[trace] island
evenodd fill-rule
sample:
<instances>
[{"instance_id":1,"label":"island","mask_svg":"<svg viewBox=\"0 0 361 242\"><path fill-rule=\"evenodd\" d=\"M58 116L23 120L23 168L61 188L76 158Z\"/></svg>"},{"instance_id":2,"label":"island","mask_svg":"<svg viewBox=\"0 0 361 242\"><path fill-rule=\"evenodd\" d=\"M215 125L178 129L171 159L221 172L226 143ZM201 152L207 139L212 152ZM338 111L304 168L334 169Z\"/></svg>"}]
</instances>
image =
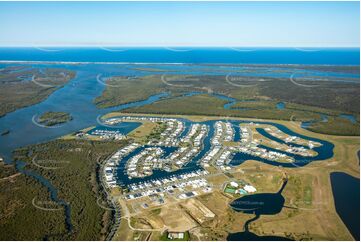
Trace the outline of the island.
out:
<instances>
[{"instance_id":1,"label":"island","mask_svg":"<svg viewBox=\"0 0 361 242\"><path fill-rule=\"evenodd\" d=\"M72 120L72 116L68 113L64 112L57 112L49 111L44 113L38 117L37 122L41 124L42 125L49 127L58 125L66 123Z\"/></svg>"}]
</instances>

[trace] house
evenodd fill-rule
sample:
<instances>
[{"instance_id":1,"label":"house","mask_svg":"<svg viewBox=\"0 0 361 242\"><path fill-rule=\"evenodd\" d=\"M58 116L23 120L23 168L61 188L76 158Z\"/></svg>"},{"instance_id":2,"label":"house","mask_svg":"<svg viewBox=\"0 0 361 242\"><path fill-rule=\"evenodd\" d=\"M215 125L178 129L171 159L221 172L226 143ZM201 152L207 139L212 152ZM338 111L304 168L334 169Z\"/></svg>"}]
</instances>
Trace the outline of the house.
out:
<instances>
[{"instance_id":1,"label":"house","mask_svg":"<svg viewBox=\"0 0 361 242\"><path fill-rule=\"evenodd\" d=\"M168 239L174 240L172 239L180 239L180 240L184 239L184 232L168 232L168 237L167 235Z\"/></svg>"},{"instance_id":2,"label":"house","mask_svg":"<svg viewBox=\"0 0 361 242\"><path fill-rule=\"evenodd\" d=\"M249 193L253 193L257 191L256 188L250 185L246 185L245 187L244 185L244 190L248 192Z\"/></svg>"},{"instance_id":3,"label":"house","mask_svg":"<svg viewBox=\"0 0 361 242\"><path fill-rule=\"evenodd\" d=\"M230 184L231 186L237 188L238 187L238 183L233 181L231 181Z\"/></svg>"}]
</instances>

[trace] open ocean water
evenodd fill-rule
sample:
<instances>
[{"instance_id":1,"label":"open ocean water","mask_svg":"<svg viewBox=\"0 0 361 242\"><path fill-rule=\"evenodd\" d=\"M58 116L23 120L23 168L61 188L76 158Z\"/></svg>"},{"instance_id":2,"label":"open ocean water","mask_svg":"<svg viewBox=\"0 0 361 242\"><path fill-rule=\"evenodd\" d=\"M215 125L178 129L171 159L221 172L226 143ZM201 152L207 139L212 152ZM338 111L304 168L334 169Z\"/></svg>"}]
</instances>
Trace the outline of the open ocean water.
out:
<instances>
[{"instance_id":1,"label":"open ocean water","mask_svg":"<svg viewBox=\"0 0 361 242\"><path fill-rule=\"evenodd\" d=\"M239 64L303 64L310 65L314 64L321 65L360 65L360 48L253 48L249 47L245 48L194 48L184 47L144 48L112 47L42 47L6 48L4 47L0 49L0 61L40 61L63 62L111 62L134 63L183 63L196 64L203 63L214 64L218 63Z\"/></svg>"}]
</instances>

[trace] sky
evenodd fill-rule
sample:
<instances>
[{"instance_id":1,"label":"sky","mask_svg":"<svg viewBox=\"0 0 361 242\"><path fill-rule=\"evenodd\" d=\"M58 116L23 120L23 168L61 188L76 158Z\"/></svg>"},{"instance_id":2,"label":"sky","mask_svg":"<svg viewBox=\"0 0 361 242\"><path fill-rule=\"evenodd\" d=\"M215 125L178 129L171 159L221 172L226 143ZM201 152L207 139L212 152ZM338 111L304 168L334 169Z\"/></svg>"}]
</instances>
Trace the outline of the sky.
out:
<instances>
[{"instance_id":1,"label":"sky","mask_svg":"<svg viewBox=\"0 0 361 242\"><path fill-rule=\"evenodd\" d=\"M220 46L232 47L245 46L268 47L359 47L360 29L359 2L0 2L0 46L159 46L163 47L180 46Z\"/></svg>"}]
</instances>

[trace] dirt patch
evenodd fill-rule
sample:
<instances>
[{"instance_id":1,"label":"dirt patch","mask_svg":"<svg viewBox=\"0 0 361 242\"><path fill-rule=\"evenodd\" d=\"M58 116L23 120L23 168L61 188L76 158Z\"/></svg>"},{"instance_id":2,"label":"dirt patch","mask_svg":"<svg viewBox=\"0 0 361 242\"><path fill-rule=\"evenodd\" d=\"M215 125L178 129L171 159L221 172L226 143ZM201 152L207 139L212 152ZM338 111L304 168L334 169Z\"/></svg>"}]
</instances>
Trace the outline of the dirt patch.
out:
<instances>
[{"instance_id":1,"label":"dirt patch","mask_svg":"<svg viewBox=\"0 0 361 242\"><path fill-rule=\"evenodd\" d=\"M190 199L180 205L184 208L188 211L188 212L198 223L203 224L204 222L212 220L215 216L215 214L202 203L198 200L194 199Z\"/></svg>"},{"instance_id":2,"label":"dirt patch","mask_svg":"<svg viewBox=\"0 0 361 242\"><path fill-rule=\"evenodd\" d=\"M159 214L155 213L148 213L147 216L147 221L155 228L166 228L173 231L180 232L187 231L197 226L197 224L180 206L176 205L174 205L167 207L163 207Z\"/></svg>"}]
</instances>

